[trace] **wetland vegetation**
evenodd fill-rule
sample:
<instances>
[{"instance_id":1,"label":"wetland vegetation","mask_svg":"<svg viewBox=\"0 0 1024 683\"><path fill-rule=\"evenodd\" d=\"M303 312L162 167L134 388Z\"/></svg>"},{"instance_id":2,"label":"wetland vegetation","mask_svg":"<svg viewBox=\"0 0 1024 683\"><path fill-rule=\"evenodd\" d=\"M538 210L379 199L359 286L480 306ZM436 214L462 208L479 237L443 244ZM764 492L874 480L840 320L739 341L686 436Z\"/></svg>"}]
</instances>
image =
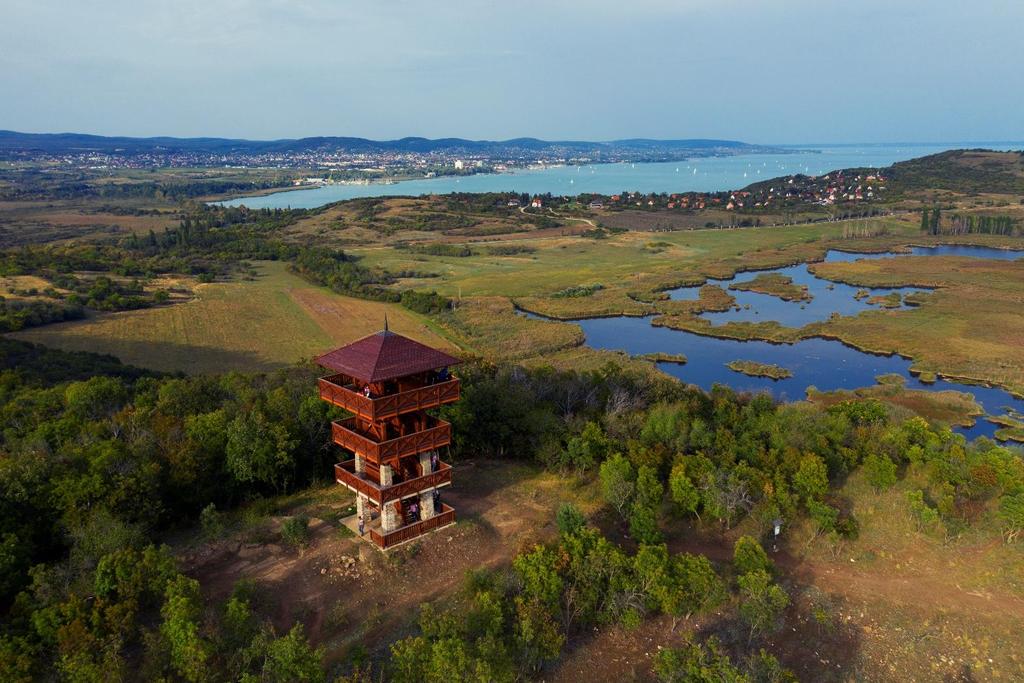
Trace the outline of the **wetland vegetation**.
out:
<instances>
[{"instance_id":1,"label":"wetland vegetation","mask_svg":"<svg viewBox=\"0 0 1024 683\"><path fill-rule=\"evenodd\" d=\"M752 377L764 377L770 379L777 380L792 377L793 373L787 369L776 365L746 360L736 360L728 363L727 367L732 370Z\"/></svg>"}]
</instances>

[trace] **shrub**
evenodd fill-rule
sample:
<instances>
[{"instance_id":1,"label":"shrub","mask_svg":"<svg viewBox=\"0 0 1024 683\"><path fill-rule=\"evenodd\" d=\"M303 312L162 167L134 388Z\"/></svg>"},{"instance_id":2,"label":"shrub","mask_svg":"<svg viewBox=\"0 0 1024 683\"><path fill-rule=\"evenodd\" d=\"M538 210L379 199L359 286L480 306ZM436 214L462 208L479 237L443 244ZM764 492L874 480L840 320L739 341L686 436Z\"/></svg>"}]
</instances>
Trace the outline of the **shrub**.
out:
<instances>
[{"instance_id":1,"label":"shrub","mask_svg":"<svg viewBox=\"0 0 1024 683\"><path fill-rule=\"evenodd\" d=\"M224 531L224 526L223 515L216 508L215 503L210 503L200 511L200 523L204 536L211 538L219 536Z\"/></svg>"},{"instance_id":2,"label":"shrub","mask_svg":"<svg viewBox=\"0 0 1024 683\"><path fill-rule=\"evenodd\" d=\"M596 284L572 286L554 293L551 297L555 298L579 298L591 296L598 291L604 289L603 284L595 283Z\"/></svg>"},{"instance_id":3,"label":"shrub","mask_svg":"<svg viewBox=\"0 0 1024 683\"><path fill-rule=\"evenodd\" d=\"M308 525L309 521L307 517L303 516L297 516L287 519L283 524L281 530L281 536L283 541L288 545L295 548L300 548L308 545L310 538L310 533Z\"/></svg>"},{"instance_id":4,"label":"shrub","mask_svg":"<svg viewBox=\"0 0 1024 683\"><path fill-rule=\"evenodd\" d=\"M915 518L917 522L919 530L925 532L934 532L945 531L938 511L927 503L924 499L924 493L920 490L907 492L907 498L911 513Z\"/></svg>"},{"instance_id":5,"label":"shrub","mask_svg":"<svg viewBox=\"0 0 1024 683\"><path fill-rule=\"evenodd\" d=\"M523 254L533 253L537 251L535 247L523 245L497 245L486 248L489 254L495 256L509 256Z\"/></svg>"},{"instance_id":6,"label":"shrub","mask_svg":"<svg viewBox=\"0 0 1024 683\"><path fill-rule=\"evenodd\" d=\"M561 534L566 535L575 533L584 527L586 523L586 519L576 506L570 503L564 503L558 510L556 518L558 529Z\"/></svg>"},{"instance_id":7,"label":"shrub","mask_svg":"<svg viewBox=\"0 0 1024 683\"><path fill-rule=\"evenodd\" d=\"M836 508L816 500L812 500L808 502L808 512L819 533L829 533L837 531L837 527L839 512Z\"/></svg>"},{"instance_id":8,"label":"shrub","mask_svg":"<svg viewBox=\"0 0 1024 683\"><path fill-rule=\"evenodd\" d=\"M888 456L875 453L871 453L864 460L863 465L867 481L878 491L886 490L894 485L897 481L896 470L896 465Z\"/></svg>"},{"instance_id":9,"label":"shrub","mask_svg":"<svg viewBox=\"0 0 1024 683\"><path fill-rule=\"evenodd\" d=\"M657 653L654 663L654 672L658 680L664 683L677 683L711 681L726 683L745 683L751 680L734 665L715 637L711 637L705 644L689 642L678 648L664 648Z\"/></svg>"},{"instance_id":10,"label":"shrub","mask_svg":"<svg viewBox=\"0 0 1024 683\"><path fill-rule=\"evenodd\" d=\"M436 314L451 308L451 302L448 298L438 294L434 291L426 292L419 292L412 290L406 290L401 293L400 301L403 306L413 311L423 314Z\"/></svg>"},{"instance_id":11,"label":"shrub","mask_svg":"<svg viewBox=\"0 0 1024 683\"><path fill-rule=\"evenodd\" d=\"M999 510L999 517L1002 522L1005 536L1008 542L1012 542L1024 533L1024 493L1018 493L1014 495L1004 495L1000 501Z\"/></svg>"}]
</instances>

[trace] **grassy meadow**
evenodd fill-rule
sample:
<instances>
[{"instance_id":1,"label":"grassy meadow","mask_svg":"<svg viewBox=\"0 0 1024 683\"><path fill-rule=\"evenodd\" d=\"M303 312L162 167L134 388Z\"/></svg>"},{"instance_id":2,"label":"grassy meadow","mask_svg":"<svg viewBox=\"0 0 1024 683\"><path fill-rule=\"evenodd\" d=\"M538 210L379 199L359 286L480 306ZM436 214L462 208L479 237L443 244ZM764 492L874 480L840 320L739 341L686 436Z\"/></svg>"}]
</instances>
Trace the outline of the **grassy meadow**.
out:
<instances>
[{"instance_id":1,"label":"grassy meadow","mask_svg":"<svg viewBox=\"0 0 1024 683\"><path fill-rule=\"evenodd\" d=\"M238 370L268 370L307 358L381 329L386 313L391 329L436 346L451 348L452 344L434 332L423 318L398 305L381 303L341 296L313 286L287 271L284 263L268 262L257 264L255 280L194 285L195 299L186 303L119 313L95 315L85 320L33 328L16 333L14 337L68 350L82 350L113 354L126 362L158 370L210 373Z\"/></svg>"}]
</instances>

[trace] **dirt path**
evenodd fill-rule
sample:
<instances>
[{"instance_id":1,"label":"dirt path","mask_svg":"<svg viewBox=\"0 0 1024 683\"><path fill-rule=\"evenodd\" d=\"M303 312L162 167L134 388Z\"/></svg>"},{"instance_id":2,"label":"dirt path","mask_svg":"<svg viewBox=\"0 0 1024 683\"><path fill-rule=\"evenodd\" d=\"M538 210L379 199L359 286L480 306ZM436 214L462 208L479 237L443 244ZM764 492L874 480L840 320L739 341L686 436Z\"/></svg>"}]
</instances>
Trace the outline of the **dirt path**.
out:
<instances>
[{"instance_id":1,"label":"dirt path","mask_svg":"<svg viewBox=\"0 0 1024 683\"><path fill-rule=\"evenodd\" d=\"M303 622L313 643L326 645L329 661L343 658L353 644L379 644L380 648L411 632L418 617L420 604L456 594L464 584L466 572L472 569L493 568L509 562L518 550L555 533L552 512L571 492L560 490L570 484L526 466L481 462L456 466L457 487L444 490L444 501L456 509L459 523L385 555L365 542L339 532L338 527L316 519L311 522L312 539L308 548L300 554L277 543L257 543L234 539L213 544L181 557L186 572L199 580L207 597L223 601L239 579L251 579L260 586L258 611L273 622L279 631L288 628L296 619ZM264 535L275 538L281 519L272 519Z\"/></svg>"}]
</instances>

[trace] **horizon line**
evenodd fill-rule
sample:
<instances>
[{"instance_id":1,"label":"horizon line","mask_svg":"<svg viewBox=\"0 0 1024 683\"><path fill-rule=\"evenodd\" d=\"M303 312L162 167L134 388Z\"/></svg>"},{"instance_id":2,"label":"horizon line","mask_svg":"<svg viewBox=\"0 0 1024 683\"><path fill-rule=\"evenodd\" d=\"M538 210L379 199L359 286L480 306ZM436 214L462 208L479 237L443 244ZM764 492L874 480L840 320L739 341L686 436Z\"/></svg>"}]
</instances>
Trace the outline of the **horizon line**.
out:
<instances>
[{"instance_id":1,"label":"horizon line","mask_svg":"<svg viewBox=\"0 0 1024 683\"><path fill-rule=\"evenodd\" d=\"M814 141L788 142L750 142L739 138L711 137L657 137L635 136L599 139L578 138L550 138L525 135L503 138L478 138L449 135L433 137L418 135L406 135L399 137L379 138L345 134L317 134L294 137L230 137L212 134L187 135L173 134L140 135L130 134L108 134L66 130L62 131L27 131L2 128L0 133L10 133L22 135L84 135L105 138L155 139L162 138L184 140L210 139L215 140L235 140L245 142L269 142L298 141L316 138L347 138L365 140L372 142L390 142L408 139L419 139L433 141L448 139L463 140L470 142L492 142L499 143L526 139L555 143L559 142L612 143L633 140L644 140L658 142L668 142L688 140L733 142L755 146L770 147L820 147L888 145L929 146L957 145L1024 144L1024 139L950 140L902 140L888 141L884 140L840 142Z\"/></svg>"}]
</instances>

